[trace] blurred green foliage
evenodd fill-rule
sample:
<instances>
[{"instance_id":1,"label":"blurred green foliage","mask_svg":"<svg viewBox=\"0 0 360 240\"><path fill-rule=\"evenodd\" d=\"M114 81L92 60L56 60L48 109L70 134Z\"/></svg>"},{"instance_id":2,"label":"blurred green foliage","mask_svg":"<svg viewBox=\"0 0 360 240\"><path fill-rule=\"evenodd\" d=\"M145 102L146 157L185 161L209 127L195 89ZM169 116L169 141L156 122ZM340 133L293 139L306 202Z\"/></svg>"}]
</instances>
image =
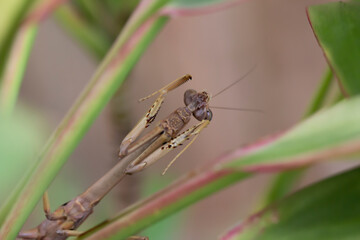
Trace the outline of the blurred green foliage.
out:
<instances>
[{"instance_id":1,"label":"blurred green foliage","mask_svg":"<svg viewBox=\"0 0 360 240\"><path fill-rule=\"evenodd\" d=\"M41 118L34 110L28 108L18 107L16 111L11 117L0 117L0 187L1 191L0 196L0 203L3 203L6 198L14 188L19 181L28 171L34 163L35 158L44 143L49 130L46 126L45 120Z\"/></svg>"},{"instance_id":2,"label":"blurred green foliage","mask_svg":"<svg viewBox=\"0 0 360 240\"><path fill-rule=\"evenodd\" d=\"M222 240L304 240L318 240L322 239L333 240L354 240L359 239L360 233L360 207L358 203L360 196L360 185L356 183L360 182L360 168L356 168L325 180L299 191L281 200L255 215L251 216L235 228L237 234L230 234L222 238Z\"/></svg>"}]
</instances>

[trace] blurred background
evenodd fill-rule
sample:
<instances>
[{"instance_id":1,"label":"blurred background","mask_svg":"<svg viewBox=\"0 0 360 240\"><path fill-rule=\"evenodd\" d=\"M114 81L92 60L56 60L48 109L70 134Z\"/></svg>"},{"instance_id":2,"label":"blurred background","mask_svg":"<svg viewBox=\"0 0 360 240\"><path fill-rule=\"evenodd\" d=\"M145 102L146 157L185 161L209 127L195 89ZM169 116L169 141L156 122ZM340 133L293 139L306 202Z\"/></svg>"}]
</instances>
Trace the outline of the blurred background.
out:
<instances>
[{"instance_id":1,"label":"blurred background","mask_svg":"<svg viewBox=\"0 0 360 240\"><path fill-rule=\"evenodd\" d=\"M168 94L157 120L161 119L183 104L183 94L186 89L207 90L214 94L242 76L256 64L256 70L238 84L212 100L211 105L225 107L261 109L265 114L219 110L213 110L213 120L193 144L162 177L160 173L177 152L171 154L140 175L129 178L114 189L95 209L94 213L81 229L86 229L112 216L129 204L162 188L192 169L202 167L221 154L268 135L290 128L301 119L326 68L326 62L309 25L305 10L305 6L329 2L324 0L287 1L283 0L251 0L226 10L206 15L176 18L171 20L150 46L119 91L117 95L96 121L51 186L50 197L53 208L69 200L86 189L116 163L118 147L124 136L152 104L153 99L138 104L137 100L162 87L171 81L187 73L193 75L193 80ZM54 21L50 19L42 25L31 55L20 97L22 103L36 110L47 123L42 126L48 135L56 127L95 71L99 63ZM252 212L258 204L271 175L258 175L207 198L143 232L152 240L171 239L214 239L226 229ZM299 187L303 186L348 167L349 163L325 163L311 168L303 178ZM32 227L44 219L40 204L35 210L25 227Z\"/></svg>"}]
</instances>

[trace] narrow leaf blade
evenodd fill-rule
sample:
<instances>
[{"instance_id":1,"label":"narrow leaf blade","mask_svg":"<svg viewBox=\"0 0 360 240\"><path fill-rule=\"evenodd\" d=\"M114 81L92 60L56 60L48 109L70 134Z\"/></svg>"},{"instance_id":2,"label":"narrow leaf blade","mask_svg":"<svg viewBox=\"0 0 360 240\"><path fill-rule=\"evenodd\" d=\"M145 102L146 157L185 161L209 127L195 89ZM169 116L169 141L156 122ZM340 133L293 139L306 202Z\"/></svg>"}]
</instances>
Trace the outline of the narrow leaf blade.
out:
<instances>
[{"instance_id":1,"label":"narrow leaf blade","mask_svg":"<svg viewBox=\"0 0 360 240\"><path fill-rule=\"evenodd\" d=\"M162 13L171 16L183 16L194 15L205 14L214 12L225 9L238 4L246 0L170 0L167 6L163 9Z\"/></svg>"},{"instance_id":2,"label":"narrow leaf blade","mask_svg":"<svg viewBox=\"0 0 360 240\"><path fill-rule=\"evenodd\" d=\"M342 157L359 152L360 148L360 114L358 110L360 106L360 97L342 101L330 109L324 110L307 119L264 148L231 162L227 164L228 167L237 168L247 171L278 171L296 168L308 165L324 159L332 159Z\"/></svg>"}]
</instances>

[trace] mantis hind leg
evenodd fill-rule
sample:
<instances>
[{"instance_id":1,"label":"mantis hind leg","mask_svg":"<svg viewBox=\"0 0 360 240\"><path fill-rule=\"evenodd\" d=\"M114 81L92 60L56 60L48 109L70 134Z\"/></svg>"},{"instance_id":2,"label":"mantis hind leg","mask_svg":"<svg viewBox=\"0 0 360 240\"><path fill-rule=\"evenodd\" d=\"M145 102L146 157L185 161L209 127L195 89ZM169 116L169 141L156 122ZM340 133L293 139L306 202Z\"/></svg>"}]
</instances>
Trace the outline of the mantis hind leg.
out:
<instances>
[{"instance_id":1,"label":"mantis hind leg","mask_svg":"<svg viewBox=\"0 0 360 240\"><path fill-rule=\"evenodd\" d=\"M54 221L66 218L65 213L63 208L58 208L55 212L51 212L50 205L49 197L47 192L45 192L42 199L43 199L43 208L45 215L48 220Z\"/></svg>"}]
</instances>

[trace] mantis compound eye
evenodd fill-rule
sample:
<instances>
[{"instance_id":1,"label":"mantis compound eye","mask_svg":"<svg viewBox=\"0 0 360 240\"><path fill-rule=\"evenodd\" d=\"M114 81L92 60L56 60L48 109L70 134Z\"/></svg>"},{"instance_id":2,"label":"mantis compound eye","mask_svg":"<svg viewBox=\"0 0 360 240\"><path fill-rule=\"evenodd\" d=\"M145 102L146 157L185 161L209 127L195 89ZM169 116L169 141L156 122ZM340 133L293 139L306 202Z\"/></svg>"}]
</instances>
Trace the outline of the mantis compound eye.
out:
<instances>
[{"instance_id":1,"label":"mantis compound eye","mask_svg":"<svg viewBox=\"0 0 360 240\"><path fill-rule=\"evenodd\" d=\"M187 107L193 100L197 93L197 91L192 89L188 89L190 90L186 90L184 94L184 102Z\"/></svg>"}]
</instances>

